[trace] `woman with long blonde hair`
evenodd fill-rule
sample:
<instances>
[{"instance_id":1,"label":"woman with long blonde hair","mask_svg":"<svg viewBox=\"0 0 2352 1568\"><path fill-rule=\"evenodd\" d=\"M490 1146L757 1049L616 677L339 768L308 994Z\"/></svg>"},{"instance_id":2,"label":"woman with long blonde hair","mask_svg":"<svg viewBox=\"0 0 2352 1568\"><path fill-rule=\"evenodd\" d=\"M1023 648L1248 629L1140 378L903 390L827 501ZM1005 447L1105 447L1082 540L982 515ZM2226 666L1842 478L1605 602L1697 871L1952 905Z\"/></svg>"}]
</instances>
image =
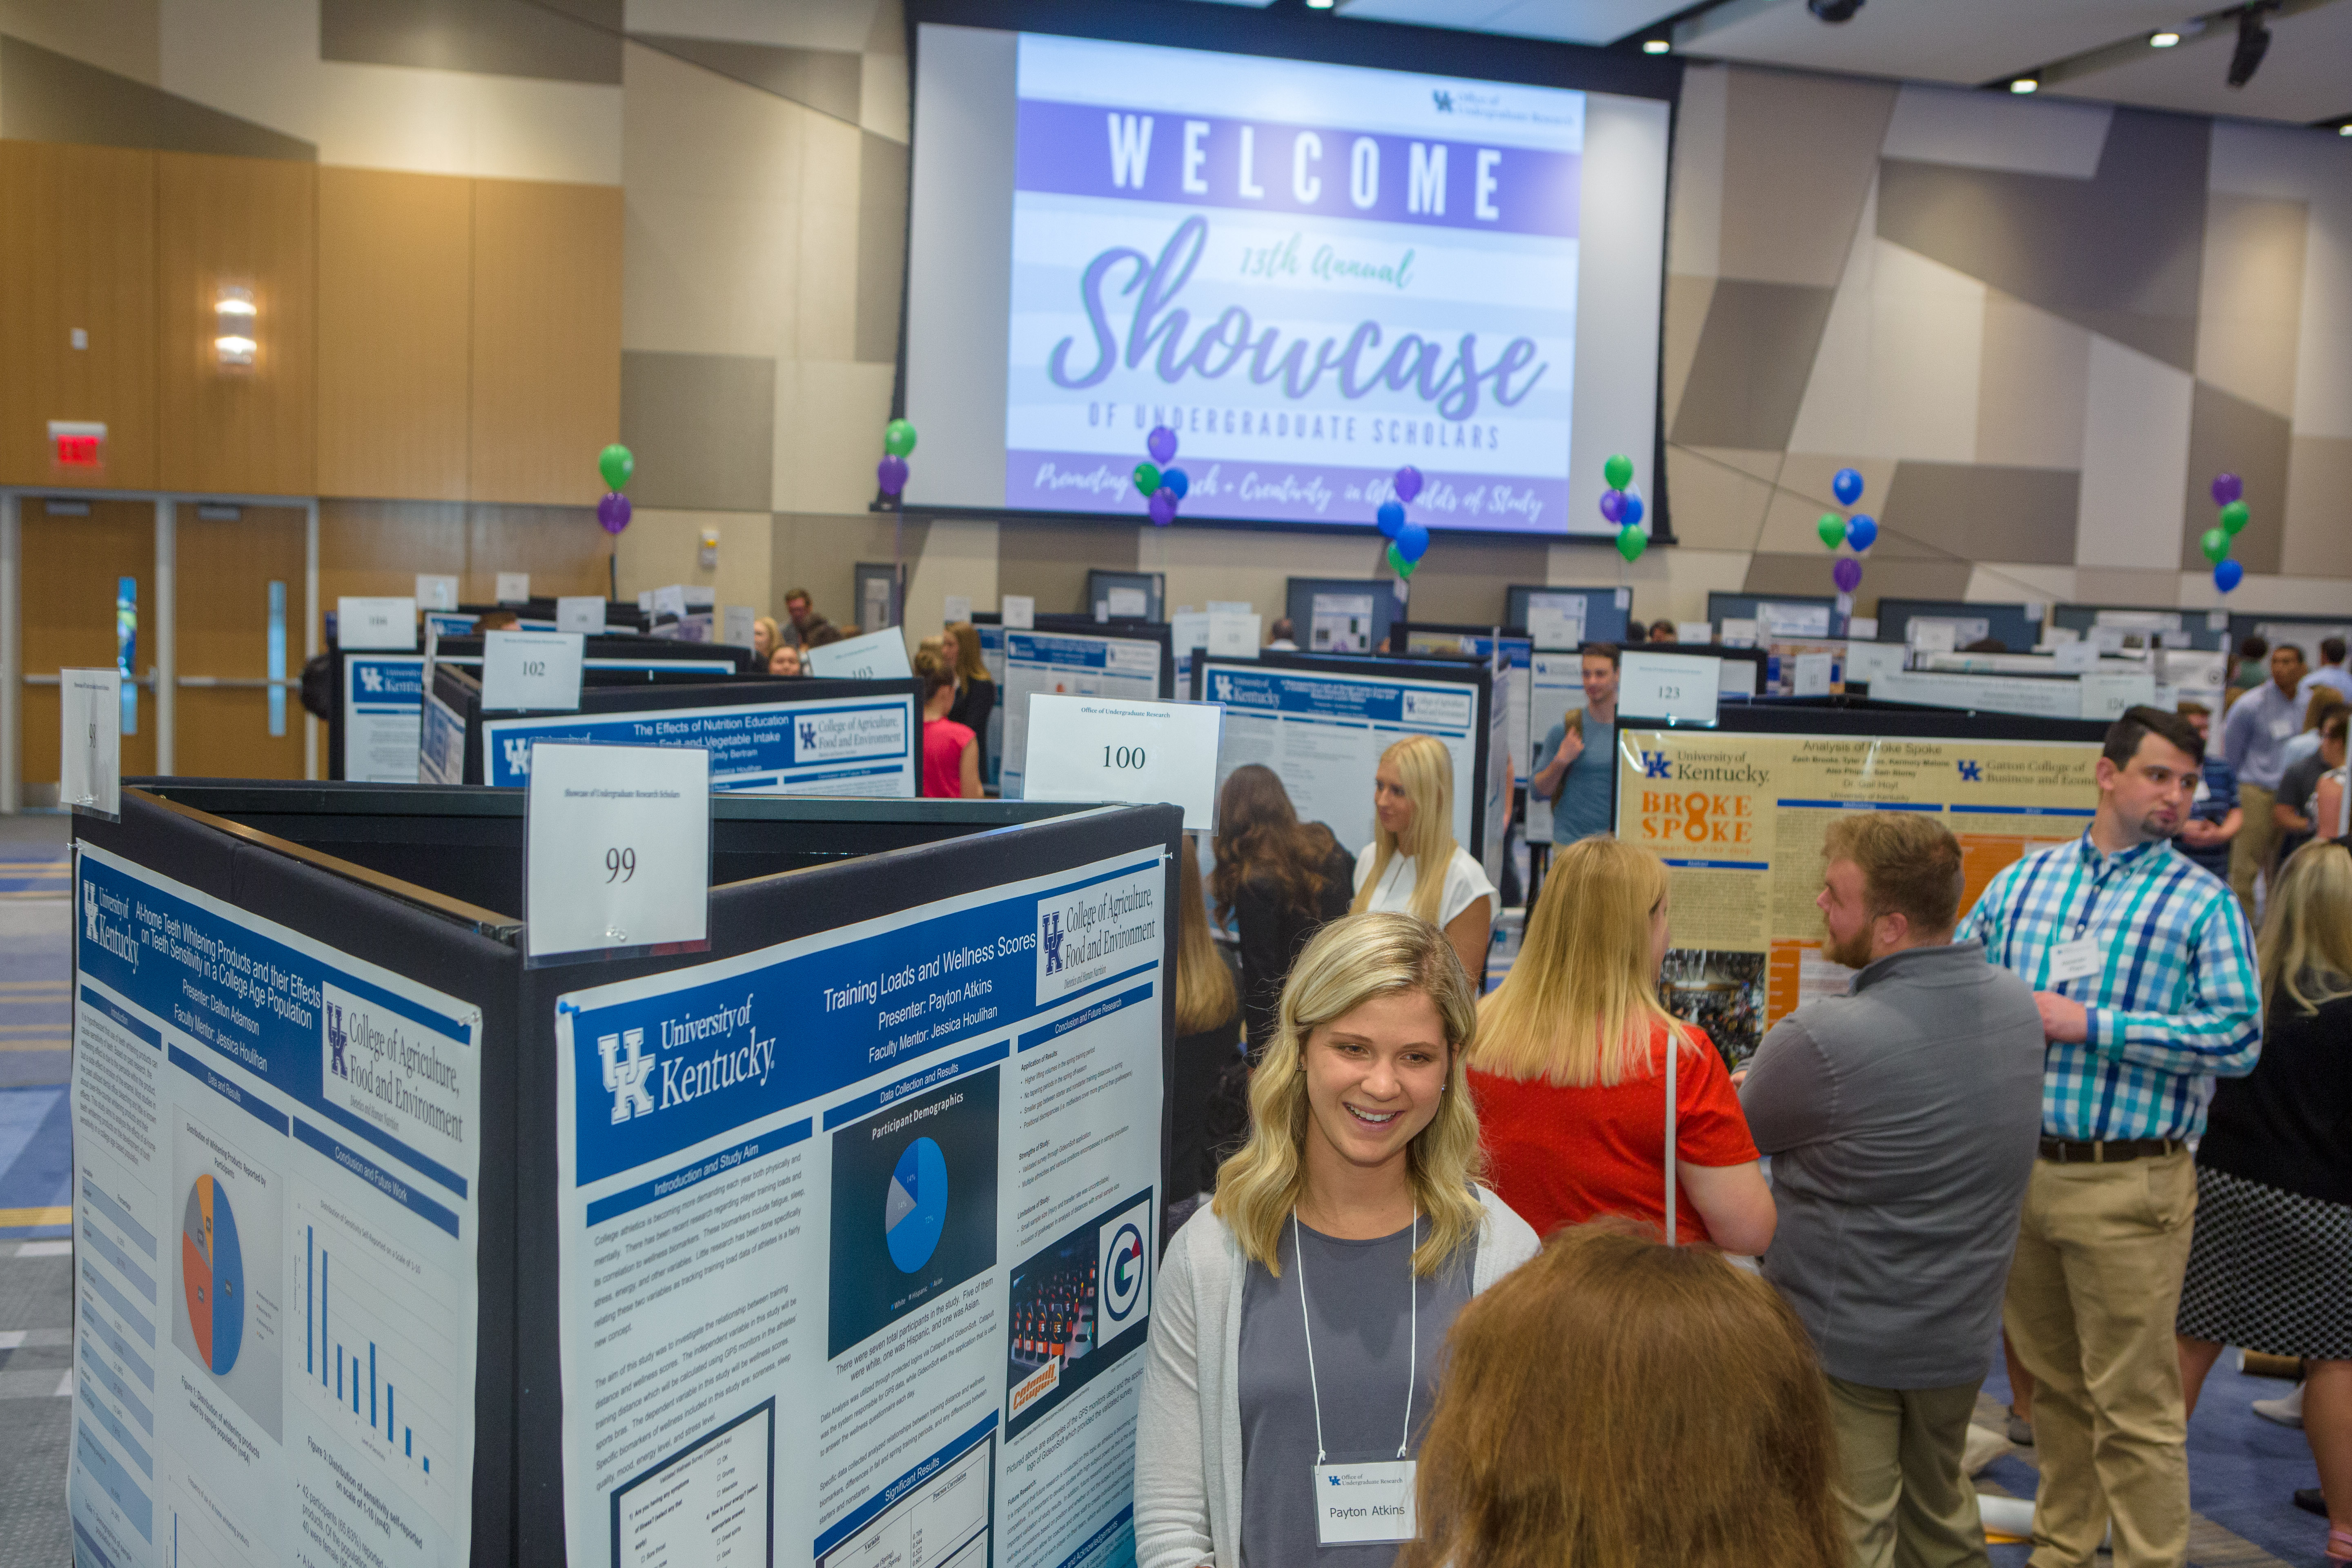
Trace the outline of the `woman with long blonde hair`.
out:
<instances>
[{"instance_id":1,"label":"woman with long blonde hair","mask_svg":"<svg viewBox=\"0 0 2352 1568\"><path fill-rule=\"evenodd\" d=\"M1711 1249L1672 1249L1605 1220L1563 1231L1534 1259L1463 1310L1448 1341L1449 1365L1419 1467L1418 1538L1399 1558L1400 1568L1840 1568L1852 1561L1832 1486L1838 1458L1831 1409L1811 1342L1793 1311L1764 1280L1724 1264Z\"/></svg>"},{"instance_id":2,"label":"woman with long blonde hair","mask_svg":"<svg viewBox=\"0 0 2352 1568\"><path fill-rule=\"evenodd\" d=\"M1234 977L1211 932L1198 847L1189 834L1179 859L1178 946L1174 990L1175 1039L1170 1050L1171 1142L1163 1173L1163 1194L1170 1205L1204 1192L1213 1180L1210 1130L1212 1099L1223 1071L1241 1059L1241 1003Z\"/></svg>"},{"instance_id":3,"label":"woman with long blonde hair","mask_svg":"<svg viewBox=\"0 0 2352 1568\"><path fill-rule=\"evenodd\" d=\"M1656 856L1612 837L1593 837L1557 848L1517 960L1499 987L1485 999L1471 1077L1499 1194L1542 1234L1606 1213L1663 1226L1667 1216L1670 1118L1675 1240L1716 1243L1735 1253L1761 1255L1776 1225L1774 1205L1727 1068L1704 1030L1668 1015L1656 994L1668 941L1667 873ZM1669 1051L1676 1074L1671 1110L1665 1085Z\"/></svg>"},{"instance_id":4,"label":"woman with long blonde hair","mask_svg":"<svg viewBox=\"0 0 2352 1568\"><path fill-rule=\"evenodd\" d=\"M2194 1231L2176 1320L2186 1405L2192 1414L2203 1382L2223 1344L2304 1360L2303 1426L2317 1465L2330 1530L2326 1550L2331 1561L2352 1561L2352 1315L2345 1288L2352 1277L2352 852L2341 839L2310 843L2289 858L2270 893L2257 951L2265 1032L2252 1074L2219 1081L2195 1160L2198 1188Z\"/></svg>"},{"instance_id":5,"label":"woman with long blonde hair","mask_svg":"<svg viewBox=\"0 0 2352 1568\"><path fill-rule=\"evenodd\" d=\"M1374 794L1376 834L1357 858L1352 910L1405 912L1441 929L1474 983L1483 980L1497 894L1481 866L1458 845L1453 828L1454 760L1444 743L1431 735L1404 736L1386 749L1376 768Z\"/></svg>"},{"instance_id":6,"label":"woman with long blonde hair","mask_svg":"<svg viewBox=\"0 0 2352 1568\"><path fill-rule=\"evenodd\" d=\"M1282 998L1278 1029L1252 1080L1250 1139L1220 1170L1215 1198L1176 1234L1162 1263L1150 1324L1136 1450L1135 1519L1139 1568L1314 1562L1321 1568L1391 1568L1412 1490L1412 1454L1433 1402L1441 1342L1462 1304L1536 1251L1534 1233L1475 1180L1481 1170L1477 1118L1465 1089L1464 1058L1478 1030L1475 992L1450 944L1428 923L1392 913L1360 913L1327 925L1302 952ZM1361 1511L1339 1518L1327 1511L1326 1491Z\"/></svg>"}]
</instances>

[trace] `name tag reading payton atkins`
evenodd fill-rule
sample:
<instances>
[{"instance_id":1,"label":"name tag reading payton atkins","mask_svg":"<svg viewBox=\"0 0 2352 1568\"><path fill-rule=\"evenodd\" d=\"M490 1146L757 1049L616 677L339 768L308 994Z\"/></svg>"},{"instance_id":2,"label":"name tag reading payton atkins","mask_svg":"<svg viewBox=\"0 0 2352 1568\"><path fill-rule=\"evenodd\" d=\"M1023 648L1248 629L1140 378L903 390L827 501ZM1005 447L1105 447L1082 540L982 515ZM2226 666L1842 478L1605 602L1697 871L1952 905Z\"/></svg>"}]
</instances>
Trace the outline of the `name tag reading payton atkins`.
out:
<instances>
[{"instance_id":1,"label":"name tag reading payton atkins","mask_svg":"<svg viewBox=\"0 0 2352 1568\"><path fill-rule=\"evenodd\" d=\"M1411 1541L1416 1533L1414 1487L1417 1460L1391 1460L1312 1467L1319 1546Z\"/></svg>"},{"instance_id":2,"label":"name tag reading payton atkins","mask_svg":"<svg viewBox=\"0 0 2352 1568\"><path fill-rule=\"evenodd\" d=\"M541 742L532 745L527 799L525 929L529 960L533 965L571 955L590 957L619 950L708 945L710 845L709 752L705 749Z\"/></svg>"}]
</instances>

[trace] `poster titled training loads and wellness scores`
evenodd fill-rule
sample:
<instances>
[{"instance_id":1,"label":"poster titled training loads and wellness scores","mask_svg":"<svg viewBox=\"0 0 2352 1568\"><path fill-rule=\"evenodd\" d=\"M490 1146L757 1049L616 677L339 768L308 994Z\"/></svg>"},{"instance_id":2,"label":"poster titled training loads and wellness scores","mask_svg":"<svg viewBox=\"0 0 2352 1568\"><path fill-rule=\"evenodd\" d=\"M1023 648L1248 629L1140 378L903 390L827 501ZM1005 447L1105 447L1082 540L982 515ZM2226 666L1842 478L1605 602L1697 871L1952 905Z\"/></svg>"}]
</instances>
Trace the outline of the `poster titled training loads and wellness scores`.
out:
<instances>
[{"instance_id":1,"label":"poster titled training loads and wellness scores","mask_svg":"<svg viewBox=\"0 0 2352 1568\"><path fill-rule=\"evenodd\" d=\"M1389 492L1387 478L1409 462L1428 476L1415 512L1434 525L1556 531L1565 526L1585 99L1573 91L1024 34L1019 42L1005 502L1025 510L1143 510L1129 475L1153 425L1177 429L1188 516L1360 523Z\"/></svg>"},{"instance_id":2,"label":"poster titled training loads and wellness scores","mask_svg":"<svg viewBox=\"0 0 2352 1568\"><path fill-rule=\"evenodd\" d=\"M1752 1052L1770 1026L1803 1002L1843 993L1852 971L1822 957L1822 921L1813 900L1821 887L1823 837L1833 820L1859 811L1904 810L1936 816L1960 841L1964 865L1963 914L1996 872L2034 848L2080 837L2095 812L2097 744L1733 734L1626 730L1619 737L1618 835L1659 854L1668 867L1670 947L1664 974L1671 1010L1706 1028L1719 1048L1735 1063Z\"/></svg>"}]
</instances>

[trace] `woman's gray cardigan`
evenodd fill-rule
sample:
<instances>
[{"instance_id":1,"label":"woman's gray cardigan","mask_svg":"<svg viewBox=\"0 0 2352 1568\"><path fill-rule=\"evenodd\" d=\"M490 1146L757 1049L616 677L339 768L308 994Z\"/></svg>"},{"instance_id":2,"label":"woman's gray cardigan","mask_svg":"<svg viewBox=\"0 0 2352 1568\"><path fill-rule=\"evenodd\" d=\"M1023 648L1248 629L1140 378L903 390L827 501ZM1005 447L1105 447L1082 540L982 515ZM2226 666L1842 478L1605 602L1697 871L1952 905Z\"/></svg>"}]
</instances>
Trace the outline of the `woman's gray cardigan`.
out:
<instances>
[{"instance_id":1,"label":"woman's gray cardigan","mask_svg":"<svg viewBox=\"0 0 2352 1568\"><path fill-rule=\"evenodd\" d=\"M1139 1568L1240 1568L1237 1534L1242 1503L1242 1445L1237 1380L1245 1259L1227 1226L1204 1205L1177 1233L1161 1265L1150 1332L1137 1436L1134 1507ZM1484 1209L1471 1286L1474 1296L1540 1250L1533 1229L1487 1189L1477 1193Z\"/></svg>"}]
</instances>

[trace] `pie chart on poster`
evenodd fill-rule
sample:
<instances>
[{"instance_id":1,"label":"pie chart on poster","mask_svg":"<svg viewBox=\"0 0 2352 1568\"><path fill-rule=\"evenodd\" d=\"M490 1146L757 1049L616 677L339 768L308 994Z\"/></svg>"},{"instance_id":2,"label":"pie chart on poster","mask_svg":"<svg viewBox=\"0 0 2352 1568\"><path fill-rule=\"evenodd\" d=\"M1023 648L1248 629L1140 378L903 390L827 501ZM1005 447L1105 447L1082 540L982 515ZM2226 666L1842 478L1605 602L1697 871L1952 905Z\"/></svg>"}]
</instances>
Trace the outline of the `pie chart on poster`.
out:
<instances>
[{"instance_id":1,"label":"pie chart on poster","mask_svg":"<svg viewBox=\"0 0 2352 1568\"><path fill-rule=\"evenodd\" d=\"M942 1236L947 1216L948 1176L943 1152L936 1142L927 1136L914 1141L901 1153L887 1188L884 1222L887 1248L892 1260L902 1272L913 1273L929 1260Z\"/></svg>"},{"instance_id":2,"label":"pie chart on poster","mask_svg":"<svg viewBox=\"0 0 2352 1568\"><path fill-rule=\"evenodd\" d=\"M183 1279L188 1320L202 1360L215 1375L226 1375L235 1365L241 1347L246 1283L235 1217L224 1188L211 1173L205 1173L191 1186L184 1212L182 1252Z\"/></svg>"}]
</instances>

